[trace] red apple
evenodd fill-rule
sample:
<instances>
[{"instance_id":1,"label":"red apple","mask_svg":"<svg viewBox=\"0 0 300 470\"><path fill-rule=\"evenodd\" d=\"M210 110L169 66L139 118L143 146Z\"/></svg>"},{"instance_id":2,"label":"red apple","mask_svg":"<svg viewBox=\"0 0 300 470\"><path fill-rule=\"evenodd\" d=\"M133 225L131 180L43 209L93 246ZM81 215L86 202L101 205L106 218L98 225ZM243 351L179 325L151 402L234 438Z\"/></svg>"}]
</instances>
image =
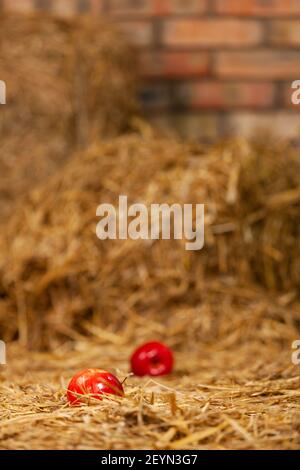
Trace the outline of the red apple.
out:
<instances>
[{"instance_id":1,"label":"red apple","mask_svg":"<svg viewBox=\"0 0 300 470\"><path fill-rule=\"evenodd\" d=\"M100 369L90 368L92 369L86 369L77 373L70 381L67 392L67 397L71 405L77 405L81 403L85 403L90 396L95 399L102 400L104 394L110 394L120 396L124 396L124 392L123 387L117 377L107 371Z\"/></svg>"},{"instance_id":2,"label":"red apple","mask_svg":"<svg viewBox=\"0 0 300 470\"><path fill-rule=\"evenodd\" d=\"M159 376L169 374L172 370L174 361L172 352L167 346L162 343L153 341L154 342L149 342L139 347L133 354L131 358L131 368L133 373L138 376L143 376L147 375L152 376Z\"/></svg>"}]
</instances>

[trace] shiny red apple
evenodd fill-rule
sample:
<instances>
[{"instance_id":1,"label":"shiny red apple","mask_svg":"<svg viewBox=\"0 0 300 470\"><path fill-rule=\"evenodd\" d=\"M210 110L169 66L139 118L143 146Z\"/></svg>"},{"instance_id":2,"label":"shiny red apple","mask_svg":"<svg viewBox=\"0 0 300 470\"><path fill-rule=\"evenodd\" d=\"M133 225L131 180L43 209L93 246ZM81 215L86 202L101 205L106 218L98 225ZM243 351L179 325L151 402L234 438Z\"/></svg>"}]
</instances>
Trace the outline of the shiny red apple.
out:
<instances>
[{"instance_id":1,"label":"shiny red apple","mask_svg":"<svg viewBox=\"0 0 300 470\"><path fill-rule=\"evenodd\" d=\"M120 396L124 396L124 391L122 385L116 376L102 369L90 368L79 372L75 375L74 375L69 384L67 394L68 401L73 405L78 405L81 403L86 403L90 397L91 398L101 400L105 394L110 394Z\"/></svg>"},{"instance_id":2,"label":"shiny red apple","mask_svg":"<svg viewBox=\"0 0 300 470\"><path fill-rule=\"evenodd\" d=\"M138 376L143 376L147 375L152 376L159 376L168 374L172 372L174 361L173 354L169 347L162 343L154 341L144 344L136 349L131 358L131 369L134 374Z\"/></svg>"}]
</instances>

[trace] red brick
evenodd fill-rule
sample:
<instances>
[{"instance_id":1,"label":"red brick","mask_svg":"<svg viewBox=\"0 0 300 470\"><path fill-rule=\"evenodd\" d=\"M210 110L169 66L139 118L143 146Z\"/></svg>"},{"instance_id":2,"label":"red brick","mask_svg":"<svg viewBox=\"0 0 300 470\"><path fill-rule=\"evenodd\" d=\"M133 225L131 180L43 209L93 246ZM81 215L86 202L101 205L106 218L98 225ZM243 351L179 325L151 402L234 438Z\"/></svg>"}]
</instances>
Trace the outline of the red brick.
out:
<instances>
[{"instance_id":1,"label":"red brick","mask_svg":"<svg viewBox=\"0 0 300 470\"><path fill-rule=\"evenodd\" d=\"M210 47L225 46L238 47L258 44L262 38L262 31L261 26L258 22L233 19L209 19L205 20L185 19L179 20L170 20L165 22L163 34L163 42L165 46L184 47Z\"/></svg>"},{"instance_id":2,"label":"red brick","mask_svg":"<svg viewBox=\"0 0 300 470\"><path fill-rule=\"evenodd\" d=\"M90 0L90 9L93 13L98 14L102 12L104 8L104 6L105 0Z\"/></svg>"},{"instance_id":3,"label":"red brick","mask_svg":"<svg viewBox=\"0 0 300 470\"><path fill-rule=\"evenodd\" d=\"M52 5L52 0L35 0L35 6L36 10L46 11L45 12L51 11Z\"/></svg>"},{"instance_id":4,"label":"red brick","mask_svg":"<svg viewBox=\"0 0 300 470\"><path fill-rule=\"evenodd\" d=\"M137 46L148 46L152 44L154 39L153 34L153 26L152 22L145 20L133 20L129 21L123 21L117 22L117 26L119 30L123 31L129 41L133 44Z\"/></svg>"},{"instance_id":5,"label":"red brick","mask_svg":"<svg viewBox=\"0 0 300 470\"><path fill-rule=\"evenodd\" d=\"M275 93L275 88L273 84L264 82L260 83L233 82L229 83L225 82L209 81L201 82L187 83L182 85L178 88L181 98L188 107L195 108L207 108L224 109L232 107L259 108L264 108L269 107L273 104Z\"/></svg>"},{"instance_id":6,"label":"red brick","mask_svg":"<svg viewBox=\"0 0 300 470\"><path fill-rule=\"evenodd\" d=\"M270 40L272 44L278 45L291 46L291 47L296 46L300 46L300 20L284 20L280 21L274 21L271 23L270 34Z\"/></svg>"},{"instance_id":7,"label":"red brick","mask_svg":"<svg viewBox=\"0 0 300 470\"><path fill-rule=\"evenodd\" d=\"M108 0L108 12L111 14L122 15L126 16L133 15L146 15L154 13L154 4L153 0Z\"/></svg>"},{"instance_id":8,"label":"red brick","mask_svg":"<svg viewBox=\"0 0 300 470\"><path fill-rule=\"evenodd\" d=\"M77 12L77 6L75 1L69 0L51 0L51 11L52 11L59 16L64 17L69 17L74 16Z\"/></svg>"},{"instance_id":9,"label":"red brick","mask_svg":"<svg viewBox=\"0 0 300 470\"><path fill-rule=\"evenodd\" d=\"M209 56L207 52L202 51L198 52L156 51L143 51L140 58L141 72L144 77L161 77L170 78L193 77L199 77L207 75L209 70Z\"/></svg>"},{"instance_id":10,"label":"red brick","mask_svg":"<svg viewBox=\"0 0 300 470\"><path fill-rule=\"evenodd\" d=\"M91 0L76 0L76 8L79 13L85 13L90 12L92 8L92 4ZM99 2L95 2L97 3L97 7L99 6Z\"/></svg>"},{"instance_id":11,"label":"red brick","mask_svg":"<svg viewBox=\"0 0 300 470\"><path fill-rule=\"evenodd\" d=\"M300 54L296 51L261 50L259 51L247 51L239 52L233 51L219 52L216 57L215 70L218 76L228 78L243 78L266 79L294 79L300 76Z\"/></svg>"},{"instance_id":12,"label":"red brick","mask_svg":"<svg viewBox=\"0 0 300 470\"><path fill-rule=\"evenodd\" d=\"M201 14L207 11L208 4L209 0L156 0L155 12L158 14L165 15L179 14L183 15L192 14Z\"/></svg>"},{"instance_id":13,"label":"red brick","mask_svg":"<svg viewBox=\"0 0 300 470\"><path fill-rule=\"evenodd\" d=\"M289 16L300 15L300 0L216 0L215 7L216 12L220 14L240 15L271 16Z\"/></svg>"},{"instance_id":14,"label":"red brick","mask_svg":"<svg viewBox=\"0 0 300 470\"><path fill-rule=\"evenodd\" d=\"M277 138L281 137L295 139L299 140L300 118L300 113L286 110L287 111L269 112L241 112L229 113L226 117L226 127L228 133L248 137L254 137L258 134L267 131L271 132Z\"/></svg>"},{"instance_id":15,"label":"red brick","mask_svg":"<svg viewBox=\"0 0 300 470\"><path fill-rule=\"evenodd\" d=\"M208 0L109 0L108 5L108 12L113 15L122 16L137 16L158 15L181 14L189 14L193 13L196 14L206 12Z\"/></svg>"},{"instance_id":16,"label":"red brick","mask_svg":"<svg viewBox=\"0 0 300 470\"><path fill-rule=\"evenodd\" d=\"M14 0L13 2L10 0L2 0L3 9L10 11L10 10L20 12L30 12L35 10L35 4L34 0Z\"/></svg>"}]
</instances>

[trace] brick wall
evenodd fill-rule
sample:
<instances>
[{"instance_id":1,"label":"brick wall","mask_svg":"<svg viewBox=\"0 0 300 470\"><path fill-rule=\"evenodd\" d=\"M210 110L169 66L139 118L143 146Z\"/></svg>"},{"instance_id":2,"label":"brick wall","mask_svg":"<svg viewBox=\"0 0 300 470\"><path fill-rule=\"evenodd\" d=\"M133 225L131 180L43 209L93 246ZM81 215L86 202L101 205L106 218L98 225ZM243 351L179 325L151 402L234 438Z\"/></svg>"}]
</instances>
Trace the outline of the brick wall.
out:
<instances>
[{"instance_id":1,"label":"brick wall","mask_svg":"<svg viewBox=\"0 0 300 470\"><path fill-rule=\"evenodd\" d=\"M300 133L300 106L291 106L291 82L300 78L300 0L4 0L0 1L3 8L24 11L39 9L53 10L61 15L71 15L79 11L105 15L120 27L139 50L139 67L144 80L141 96L146 114L161 126L168 126L186 135L213 138L220 134L233 133L251 134L257 129L270 127L277 133L297 138Z\"/></svg>"}]
</instances>

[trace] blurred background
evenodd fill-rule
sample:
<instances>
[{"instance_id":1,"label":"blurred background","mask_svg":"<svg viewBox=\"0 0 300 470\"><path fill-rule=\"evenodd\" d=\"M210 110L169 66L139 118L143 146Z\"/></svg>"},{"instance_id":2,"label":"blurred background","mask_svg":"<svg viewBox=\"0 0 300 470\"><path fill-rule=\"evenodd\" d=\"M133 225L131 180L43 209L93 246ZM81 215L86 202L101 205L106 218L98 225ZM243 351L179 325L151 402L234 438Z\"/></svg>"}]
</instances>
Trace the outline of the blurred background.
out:
<instances>
[{"instance_id":1,"label":"blurred background","mask_svg":"<svg viewBox=\"0 0 300 470\"><path fill-rule=\"evenodd\" d=\"M140 89L140 100L147 116L161 128L170 128L184 136L211 139L230 134L251 136L258 129L272 129L276 134L297 139L300 126L299 108L291 105L291 82L300 76L300 2L295 0L77 0L1 0L1 9L26 13L36 11L49 11L68 19L79 13L91 13L94 18L104 16L105 20L113 22L123 31L130 42L138 48L137 59L139 74L145 81Z\"/></svg>"}]
</instances>

